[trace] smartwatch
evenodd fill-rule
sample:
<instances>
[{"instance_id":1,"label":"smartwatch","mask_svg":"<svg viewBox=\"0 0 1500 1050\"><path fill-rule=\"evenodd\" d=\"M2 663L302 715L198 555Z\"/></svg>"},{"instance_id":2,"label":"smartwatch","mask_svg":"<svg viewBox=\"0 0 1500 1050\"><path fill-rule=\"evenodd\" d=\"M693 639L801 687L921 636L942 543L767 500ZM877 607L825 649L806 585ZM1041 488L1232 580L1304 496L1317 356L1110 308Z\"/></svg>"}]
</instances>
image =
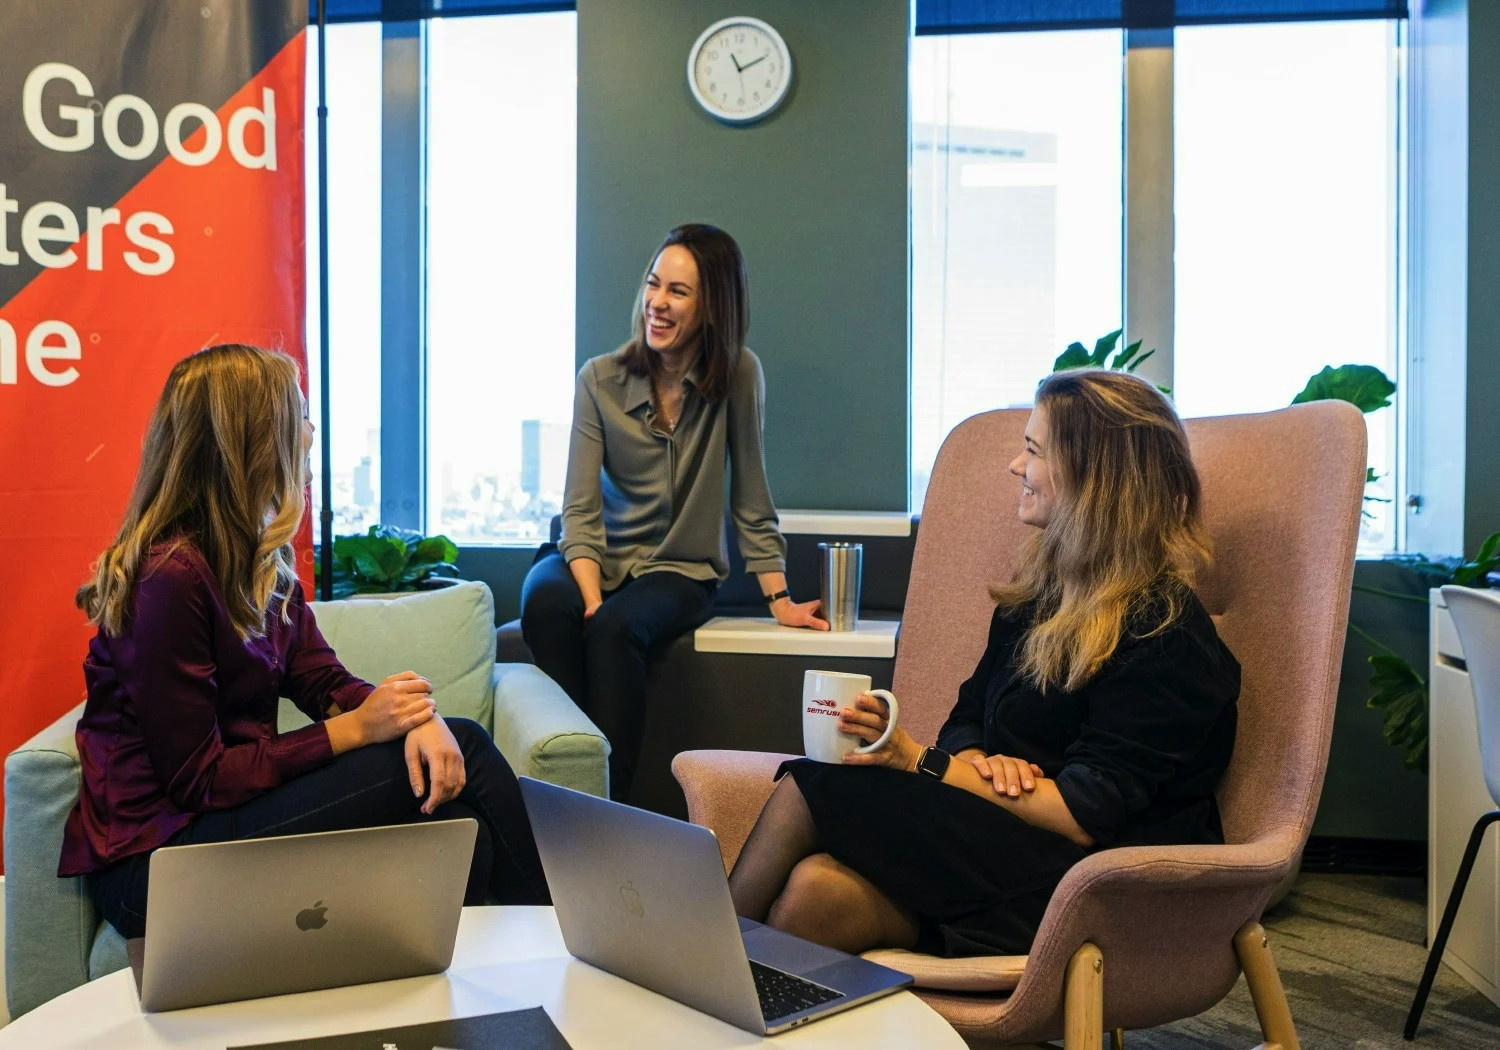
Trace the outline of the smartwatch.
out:
<instances>
[{"instance_id":1,"label":"smartwatch","mask_svg":"<svg viewBox=\"0 0 1500 1050\"><path fill-rule=\"evenodd\" d=\"M920 774L940 780L944 778L952 758L950 754L935 747L926 747L917 765L916 771Z\"/></svg>"}]
</instances>

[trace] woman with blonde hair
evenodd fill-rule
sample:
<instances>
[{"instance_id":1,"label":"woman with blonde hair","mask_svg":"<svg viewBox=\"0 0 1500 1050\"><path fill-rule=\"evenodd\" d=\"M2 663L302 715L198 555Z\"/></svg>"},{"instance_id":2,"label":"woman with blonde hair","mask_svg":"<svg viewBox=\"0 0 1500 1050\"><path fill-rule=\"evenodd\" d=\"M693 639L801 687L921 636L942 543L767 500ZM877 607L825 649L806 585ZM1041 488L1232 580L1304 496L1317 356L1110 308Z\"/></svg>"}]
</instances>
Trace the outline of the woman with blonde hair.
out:
<instances>
[{"instance_id":1,"label":"woman with blonde hair","mask_svg":"<svg viewBox=\"0 0 1500 1050\"><path fill-rule=\"evenodd\" d=\"M322 637L295 577L291 542L304 513L311 434L295 362L286 355L244 345L218 345L195 353L173 367L148 425L140 467L120 529L76 598L98 630L83 666L88 697L76 733L82 773L79 798L66 823L58 875L88 875L98 911L126 938L144 935L150 853L160 847L463 817L480 825L465 902L548 903L548 894L515 777L482 728L469 720L438 718L429 682L408 670L372 686L347 672ZM289 697L314 722L285 734L276 730L278 696Z\"/></svg>"},{"instance_id":2,"label":"woman with blonde hair","mask_svg":"<svg viewBox=\"0 0 1500 1050\"><path fill-rule=\"evenodd\" d=\"M738 913L849 952L897 946L943 955L1026 953L1063 872L1090 851L1129 844L1222 842L1214 789L1231 756L1240 668L1189 585L1211 553L1201 518L1199 482L1181 423L1167 399L1146 381L1117 371L1077 370L1053 374L1040 384L1022 449L1008 469L1020 480L1018 518L1033 528L1014 579L997 589L987 648L931 748L897 728L885 748L867 755L850 754L841 765L802 760L787 763L730 877ZM883 704L864 694L840 714L844 731L874 742L886 727Z\"/></svg>"}]
</instances>

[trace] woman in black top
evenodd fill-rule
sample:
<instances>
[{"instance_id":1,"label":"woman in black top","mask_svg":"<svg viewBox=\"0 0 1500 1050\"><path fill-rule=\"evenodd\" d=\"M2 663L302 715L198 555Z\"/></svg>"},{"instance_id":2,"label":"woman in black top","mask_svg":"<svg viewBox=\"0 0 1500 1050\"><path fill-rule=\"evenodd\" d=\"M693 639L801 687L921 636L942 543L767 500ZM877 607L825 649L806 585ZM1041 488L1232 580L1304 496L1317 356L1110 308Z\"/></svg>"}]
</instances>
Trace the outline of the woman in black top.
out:
<instances>
[{"instance_id":1,"label":"woman in black top","mask_svg":"<svg viewBox=\"0 0 1500 1050\"><path fill-rule=\"evenodd\" d=\"M868 755L850 754L842 765L803 760L788 762L729 879L738 913L848 952L898 946L944 955L1027 953L1052 893L1065 871L1090 851L1125 844L1222 842L1214 790L1233 750L1240 668L1188 584L1210 554L1201 520L1199 483L1182 426L1170 404L1150 383L1117 371L1079 370L1053 374L1040 385L1024 448L1009 468L1022 481L1018 517L1034 528L1014 581L996 589L988 646L932 747L924 747L898 727L885 748ZM864 694L842 712L840 727L870 743L885 729L884 705Z\"/></svg>"}]
</instances>

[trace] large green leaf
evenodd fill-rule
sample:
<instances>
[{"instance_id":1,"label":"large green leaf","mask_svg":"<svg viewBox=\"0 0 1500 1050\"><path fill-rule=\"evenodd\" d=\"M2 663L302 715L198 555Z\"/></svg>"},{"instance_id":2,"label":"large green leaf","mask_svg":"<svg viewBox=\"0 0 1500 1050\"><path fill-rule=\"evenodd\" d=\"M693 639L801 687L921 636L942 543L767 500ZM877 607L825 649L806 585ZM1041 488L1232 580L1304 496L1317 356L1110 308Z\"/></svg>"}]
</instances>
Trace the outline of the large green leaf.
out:
<instances>
[{"instance_id":1,"label":"large green leaf","mask_svg":"<svg viewBox=\"0 0 1500 1050\"><path fill-rule=\"evenodd\" d=\"M1053 371L1059 371L1069 369L1089 366L1092 362L1090 354L1079 341L1070 344L1054 361Z\"/></svg>"},{"instance_id":2,"label":"large green leaf","mask_svg":"<svg viewBox=\"0 0 1500 1050\"><path fill-rule=\"evenodd\" d=\"M1464 562L1458 566L1453 575L1453 583L1468 586L1483 586L1489 573L1500 570L1500 531L1496 531L1484 540L1474 560Z\"/></svg>"},{"instance_id":3,"label":"large green leaf","mask_svg":"<svg viewBox=\"0 0 1500 1050\"><path fill-rule=\"evenodd\" d=\"M1089 360L1090 364L1096 366L1104 366L1110 353L1115 349L1124 329L1117 329L1101 337L1096 341L1094 350ZM1112 367L1118 368L1121 364L1117 361Z\"/></svg>"},{"instance_id":4,"label":"large green leaf","mask_svg":"<svg viewBox=\"0 0 1500 1050\"><path fill-rule=\"evenodd\" d=\"M1379 368L1368 365L1349 364L1337 367L1326 366L1309 380L1305 388L1293 399L1292 404L1321 400L1343 400L1355 405L1361 412L1368 413L1391 404L1391 397L1397 387Z\"/></svg>"},{"instance_id":5,"label":"large green leaf","mask_svg":"<svg viewBox=\"0 0 1500 1050\"><path fill-rule=\"evenodd\" d=\"M1367 701L1367 706L1384 712L1383 734L1388 744L1404 748L1403 764L1411 769L1427 772L1428 722L1428 683L1408 661L1390 652L1379 652L1368 658L1372 671L1370 682L1375 691Z\"/></svg>"},{"instance_id":6,"label":"large green leaf","mask_svg":"<svg viewBox=\"0 0 1500 1050\"><path fill-rule=\"evenodd\" d=\"M361 583L389 584L399 579L404 571L408 560L407 549L404 542L398 538L369 535L342 537L335 540L334 549L335 557L350 563L356 580Z\"/></svg>"},{"instance_id":7,"label":"large green leaf","mask_svg":"<svg viewBox=\"0 0 1500 1050\"><path fill-rule=\"evenodd\" d=\"M430 537L425 537L418 542L411 553L413 559L419 559L433 563L451 563L456 560L458 552L456 545L445 535L438 535Z\"/></svg>"}]
</instances>

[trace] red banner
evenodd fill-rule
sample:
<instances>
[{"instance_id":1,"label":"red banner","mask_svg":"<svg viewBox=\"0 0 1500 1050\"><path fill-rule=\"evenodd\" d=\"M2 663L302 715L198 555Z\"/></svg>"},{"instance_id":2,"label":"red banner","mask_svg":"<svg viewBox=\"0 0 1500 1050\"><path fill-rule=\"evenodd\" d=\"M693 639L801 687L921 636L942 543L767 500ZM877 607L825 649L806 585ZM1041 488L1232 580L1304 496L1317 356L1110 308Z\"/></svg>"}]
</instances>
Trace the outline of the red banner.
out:
<instances>
[{"instance_id":1,"label":"red banner","mask_svg":"<svg viewBox=\"0 0 1500 1050\"><path fill-rule=\"evenodd\" d=\"M83 699L82 659L92 631L72 596L118 525L138 463L148 416L173 363L202 346L240 341L283 350L305 367L304 92L306 3L274 0L90 0L79 3L0 4L0 38L7 46L0 72L0 701L0 750L6 754Z\"/></svg>"}]
</instances>

